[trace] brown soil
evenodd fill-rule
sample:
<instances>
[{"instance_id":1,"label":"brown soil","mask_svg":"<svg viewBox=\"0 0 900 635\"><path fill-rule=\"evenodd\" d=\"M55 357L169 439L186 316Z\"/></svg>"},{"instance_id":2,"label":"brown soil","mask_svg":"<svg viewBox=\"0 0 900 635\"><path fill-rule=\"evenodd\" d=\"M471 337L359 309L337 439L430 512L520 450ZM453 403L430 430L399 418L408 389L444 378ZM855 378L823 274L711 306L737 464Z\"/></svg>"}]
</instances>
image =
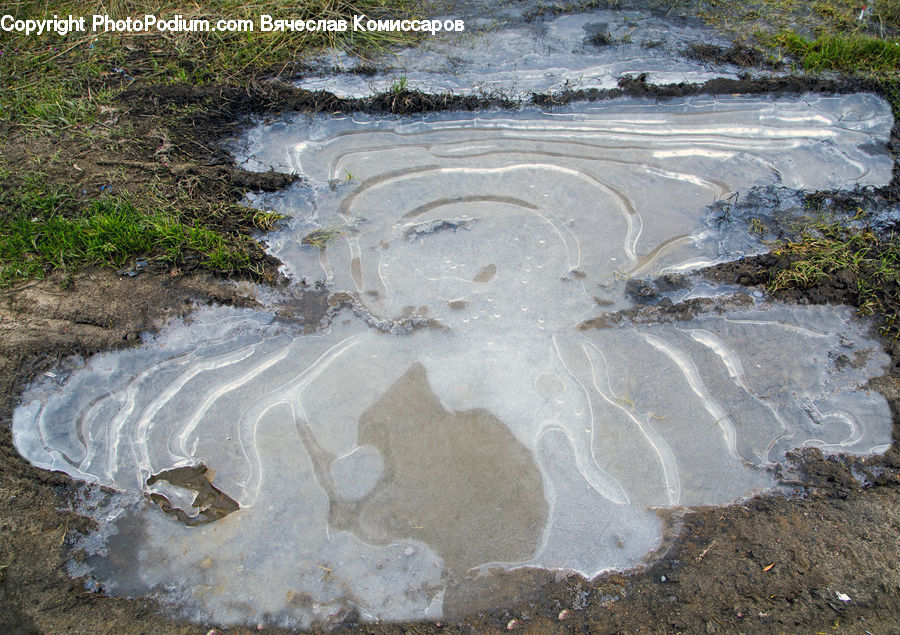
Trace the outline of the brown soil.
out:
<instances>
[{"instance_id":1,"label":"brown soil","mask_svg":"<svg viewBox=\"0 0 900 635\"><path fill-rule=\"evenodd\" d=\"M474 632L516 630L535 632L900 632L900 450L900 355L893 344L894 371L871 384L889 399L894 417L895 443L886 456L852 460L809 452L795 458L782 475L790 496L767 496L729 507L678 511L669 515L671 538L646 568L627 574L609 574L589 582L575 576L542 583L528 599L447 624L355 624L352 611L334 630L379 633ZM211 626L179 623L158 612L151 601L113 599L85 591L81 581L68 578L63 569L76 533L90 531L91 522L65 509L81 485L62 475L35 469L20 458L11 443L10 416L25 383L67 355L84 355L137 342L139 333L189 309L192 302L252 303L233 285L191 267L123 277L104 269L24 285L0 294L0 594L0 632L150 632L205 633ZM238 115L293 109L406 111L448 108L477 108L496 104L468 98L445 98L406 93L352 102L275 85L240 88L136 87L123 94L119 118L87 151L79 140L56 140L61 158L46 168L49 178L93 193L104 184L137 192L159 171L202 201L218 196L236 197L244 190L281 187L283 176L247 174L232 168L211 141L234 132ZM718 80L702 87L682 86L652 88L633 77L617 92L536 97L536 102L550 104L574 99L607 97L622 93L661 97L686 93L845 90L853 86L812 80L757 80L747 83ZM2 130L7 137L3 156L28 170L41 152L19 131ZM719 268L721 276L754 285L766 261L749 260ZM161 120L175 103L197 105L196 114ZM249 232L245 219L209 219L235 231ZM819 290L824 301L853 301L836 288ZM265 277L275 280L274 263L260 255Z\"/></svg>"}]
</instances>

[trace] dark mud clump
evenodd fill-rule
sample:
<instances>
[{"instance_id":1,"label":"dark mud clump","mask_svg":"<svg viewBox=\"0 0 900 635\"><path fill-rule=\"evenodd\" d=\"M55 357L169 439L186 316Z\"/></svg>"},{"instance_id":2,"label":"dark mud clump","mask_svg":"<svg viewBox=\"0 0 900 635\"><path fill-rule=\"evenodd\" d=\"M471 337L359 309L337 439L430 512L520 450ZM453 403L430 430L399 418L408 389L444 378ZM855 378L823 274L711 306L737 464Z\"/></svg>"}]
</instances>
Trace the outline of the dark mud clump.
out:
<instances>
[{"instance_id":1,"label":"dark mud clump","mask_svg":"<svg viewBox=\"0 0 900 635\"><path fill-rule=\"evenodd\" d=\"M872 80L860 79L828 78L807 76L755 77L745 75L738 79L716 78L697 84L684 83L658 84L648 82L648 74L637 74L620 77L617 88L606 90L592 89L563 91L552 94L537 94L532 96L532 103L544 107L563 105L578 101L594 101L625 96L664 99L700 95L734 94L738 93L749 94L793 95L808 92L835 94L854 92L870 92L884 94L884 86Z\"/></svg>"},{"instance_id":2,"label":"dark mud clump","mask_svg":"<svg viewBox=\"0 0 900 635\"><path fill-rule=\"evenodd\" d=\"M737 307L749 306L753 304L753 299L745 293L715 296L707 298L694 298L677 302L673 301L670 292L690 288L692 284L692 278L679 274L669 274L653 279L629 279L624 293L636 303L633 307L615 312L605 313L577 324L577 330L585 330L611 328L624 324L647 324L667 322L688 322L698 315L708 313L722 314ZM598 304L603 305L598 299Z\"/></svg>"},{"instance_id":3,"label":"dark mud clump","mask_svg":"<svg viewBox=\"0 0 900 635\"><path fill-rule=\"evenodd\" d=\"M787 256L768 253L719 264L704 270L704 276L715 282L748 286L767 286L773 281L778 271L786 269L792 264L793 260ZM830 275L807 287L794 286L776 291L771 295L777 300L801 304L845 304L858 306L857 278L850 270L843 270Z\"/></svg>"},{"instance_id":4,"label":"dark mud clump","mask_svg":"<svg viewBox=\"0 0 900 635\"><path fill-rule=\"evenodd\" d=\"M711 313L722 314L737 307L752 306L754 301L749 295L742 293L723 295L708 298L696 298L674 303L670 297L659 297L653 302L643 302L631 308L612 313L606 313L578 324L576 328L582 330L613 328L622 324L652 324L668 322L689 322L699 315Z\"/></svg>"},{"instance_id":5,"label":"dark mud clump","mask_svg":"<svg viewBox=\"0 0 900 635\"><path fill-rule=\"evenodd\" d=\"M627 281L625 291L626 295L639 304L649 304L656 303L662 299L661 294L672 291L688 288L690 285L690 281L686 276L677 274L668 274L652 280L645 280L632 278Z\"/></svg>"},{"instance_id":6,"label":"dark mud clump","mask_svg":"<svg viewBox=\"0 0 900 635\"><path fill-rule=\"evenodd\" d=\"M608 25L604 24L602 25L597 25L593 28L589 28L589 35L585 38L586 43L599 48L614 44L616 41L611 35L608 30Z\"/></svg>"}]
</instances>

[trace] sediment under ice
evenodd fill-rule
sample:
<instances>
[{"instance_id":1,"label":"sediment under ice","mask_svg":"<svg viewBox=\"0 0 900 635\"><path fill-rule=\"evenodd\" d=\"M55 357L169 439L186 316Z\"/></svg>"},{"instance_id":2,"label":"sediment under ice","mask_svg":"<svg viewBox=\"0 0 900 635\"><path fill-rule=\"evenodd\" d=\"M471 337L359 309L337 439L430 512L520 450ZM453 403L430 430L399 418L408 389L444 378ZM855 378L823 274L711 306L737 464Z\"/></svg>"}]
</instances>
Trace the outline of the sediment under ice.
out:
<instances>
[{"instance_id":1,"label":"sediment under ice","mask_svg":"<svg viewBox=\"0 0 900 635\"><path fill-rule=\"evenodd\" d=\"M14 439L21 453L36 465L133 492L156 492L190 512L193 491L147 478L176 467L203 464L239 510L211 523L189 528L154 508L141 507L130 538L92 551L95 575L114 594L156 593L189 614L216 621L307 625L353 605L367 618L410 619L441 616L449 586L469 571L528 566L577 571L587 576L633 565L658 544L661 527L652 507L727 503L772 484L765 468L801 445L857 454L887 450L891 415L882 396L860 389L888 360L847 307L757 305L676 322L579 331L582 320L629 306L624 278L688 269L752 246L705 222L705 208L716 199L753 186L824 188L888 182L892 163L883 149L892 121L887 104L870 95L781 99L697 99L666 105L633 102L580 106L564 112L454 114L418 119L301 119L257 126L240 145L245 166L302 173L306 180L278 194L253 197L256 204L292 215L287 227L269 237L271 248L294 277L325 281L347 305L313 335L279 316L276 301L265 311L207 307L132 350L96 355L60 383L48 378L30 388L14 416ZM316 229L325 250L300 241Z\"/></svg>"}]
</instances>

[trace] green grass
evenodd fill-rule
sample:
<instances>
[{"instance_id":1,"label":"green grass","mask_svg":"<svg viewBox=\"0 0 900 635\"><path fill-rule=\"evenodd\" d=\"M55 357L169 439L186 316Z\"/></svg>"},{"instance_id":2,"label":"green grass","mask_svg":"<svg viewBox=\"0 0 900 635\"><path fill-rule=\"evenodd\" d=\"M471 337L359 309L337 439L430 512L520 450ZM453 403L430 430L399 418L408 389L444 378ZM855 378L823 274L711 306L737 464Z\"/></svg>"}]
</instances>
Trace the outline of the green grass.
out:
<instances>
[{"instance_id":1,"label":"green grass","mask_svg":"<svg viewBox=\"0 0 900 635\"><path fill-rule=\"evenodd\" d=\"M693 7L693 11L711 25L728 34L738 43L764 49L774 62L780 62L787 53L796 58L806 69L818 71L828 69L850 72L869 71L876 73L897 69L896 56L891 48L900 34L900 0L875 0L864 2L856 0L753 0L749 2L735 2L731 0L704 0L698 3L683 3L679 0L659 0L672 12L684 7ZM864 4L867 10L860 16Z\"/></svg>"},{"instance_id":2,"label":"green grass","mask_svg":"<svg viewBox=\"0 0 900 635\"><path fill-rule=\"evenodd\" d=\"M406 92L408 89L408 79L405 74L395 79L394 79L388 91L393 94L398 94Z\"/></svg>"},{"instance_id":3,"label":"green grass","mask_svg":"<svg viewBox=\"0 0 900 635\"><path fill-rule=\"evenodd\" d=\"M162 210L147 212L137 209L125 196L107 197L82 205L63 194L26 188L25 192L14 195L6 194L0 200L3 215L0 221L0 286L6 286L22 280L42 277L54 270L71 271L90 264L121 267L137 256L148 256L167 262L176 263L189 253L199 254L202 265L214 271L229 272L247 270L251 264L249 258L236 239L231 240L201 225L183 223L170 213Z\"/></svg>"},{"instance_id":4,"label":"green grass","mask_svg":"<svg viewBox=\"0 0 900 635\"><path fill-rule=\"evenodd\" d=\"M879 23L887 25L891 27L896 27L900 26L900 0L877 0L874 4L874 16Z\"/></svg>"},{"instance_id":5,"label":"green grass","mask_svg":"<svg viewBox=\"0 0 900 635\"><path fill-rule=\"evenodd\" d=\"M895 75L894 77L876 77L876 83L883 97L887 100L891 107L895 120L900 121L900 82Z\"/></svg>"},{"instance_id":6,"label":"green grass","mask_svg":"<svg viewBox=\"0 0 900 635\"><path fill-rule=\"evenodd\" d=\"M280 222L281 221L287 219L288 215L286 215L271 211L253 210L252 223L258 229L266 232L275 230Z\"/></svg>"},{"instance_id":7,"label":"green grass","mask_svg":"<svg viewBox=\"0 0 900 635\"><path fill-rule=\"evenodd\" d=\"M858 296L857 305L860 313L864 315L879 313L884 317L885 329L896 336L900 327L900 237L881 240L869 230L849 228L840 222L816 222L804 227L799 238L778 244L773 253L787 257L791 264L777 271L769 285L769 290L773 292L791 287L810 288L823 279L846 271L855 282L855 289L850 289Z\"/></svg>"},{"instance_id":8,"label":"green grass","mask_svg":"<svg viewBox=\"0 0 900 635\"><path fill-rule=\"evenodd\" d=\"M20 0L6 3L1 12L19 19L43 19L58 15L86 16L87 33L28 35L0 30L0 121L54 129L88 126L94 122L99 104L108 104L119 88L140 81L157 84L188 83L197 85L243 83L265 72L271 75L290 74L302 57L321 49L347 47L363 54L383 49L390 44L409 42L413 36L400 32L353 32L352 17L358 13L372 18L413 16L413 0L304 0L288 4L275 0L213 0L201 3L166 0L65 0L49 5L43 0ZM248 19L254 21L254 32L161 33L154 31L141 34L91 32L89 16L100 13L118 19L150 13L162 20L180 14L188 21L200 17L214 25L219 19ZM258 30L260 14L281 18L348 20L352 25L344 32L313 31L262 32Z\"/></svg>"},{"instance_id":9,"label":"green grass","mask_svg":"<svg viewBox=\"0 0 900 635\"><path fill-rule=\"evenodd\" d=\"M348 48L363 56L395 43L410 42L416 34L348 31L159 33L125 34L90 32L90 15L103 13L115 19L152 14L163 20L179 14L186 20L251 19L257 30L262 13L281 19L351 20L357 13L374 19L417 17L414 0L300 0L291 4L273 0L212 0L204 3L164 0L10 0L0 11L17 19L40 19L70 15L87 17L88 33L28 35L0 30L0 286L61 269L70 272L88 263L121 267L139 254L177 263L187 253L198 255L207 269L253 273L248 254L259 249L247 236L253 229L272 230L282 218L277 214L253 210L231 203L226 191L221 198L194 196L192 181L155 171L150 180L130 181L140 169L121 168L121 177L111 170L96 176L125 194L78 203L75 197L42 186L40 171L51 170L53 183L70 182L60 178L60 164L80 172L81 156L117 159L123 147L148 145L146 138L130 138L125 124L117 123L122 107L116 97L129 86L176 84L252 87L256 80L290 75L312 54L330 48ZM216 109L217 103L182 103L173 99L153 121L165 146L169 127L189 118L193 110ZM29 143L29 151L19 151L14 165L5 163L4 150L9 139L20 145ZM182 161L178 147L168 159ZM70 194L84 191L74 185Z\"/></svg>"},{"instance_id":10,"label":"green grass","mask_svg":"<svg viewBox=\"0 0 900 635\"><path fill-rule=\"evenodd\" d=\"M810 71L833 70L848 72L864 71L869 72L880 72L900 70L900 39L883 39L876 37L858 34L846 35L822 35L813 40L802 37L791 31L784 31L776 37L776 41L787 51L799 60L805 69Z\"/></svg>"}]
</instances>

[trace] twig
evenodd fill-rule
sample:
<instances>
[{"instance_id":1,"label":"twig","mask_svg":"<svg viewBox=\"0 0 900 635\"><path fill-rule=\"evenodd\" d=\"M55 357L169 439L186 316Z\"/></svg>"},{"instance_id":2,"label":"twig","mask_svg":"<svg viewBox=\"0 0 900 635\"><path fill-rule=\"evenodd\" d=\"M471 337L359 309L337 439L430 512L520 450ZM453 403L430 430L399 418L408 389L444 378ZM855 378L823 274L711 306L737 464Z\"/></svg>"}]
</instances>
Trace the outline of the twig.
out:
<instances>
[{"instance_id":1,"label":"twig","mask_svg":"<svg viewBox=\"0 0 900 635\"><path fill-rule=\"evenodd\" d=\"M718 539L714 539L703 551L697 558L696 556L696 561L698 562L702 561L702 560L711 548L716 544L717 540Z\"/></svg>"}]
</instances>

